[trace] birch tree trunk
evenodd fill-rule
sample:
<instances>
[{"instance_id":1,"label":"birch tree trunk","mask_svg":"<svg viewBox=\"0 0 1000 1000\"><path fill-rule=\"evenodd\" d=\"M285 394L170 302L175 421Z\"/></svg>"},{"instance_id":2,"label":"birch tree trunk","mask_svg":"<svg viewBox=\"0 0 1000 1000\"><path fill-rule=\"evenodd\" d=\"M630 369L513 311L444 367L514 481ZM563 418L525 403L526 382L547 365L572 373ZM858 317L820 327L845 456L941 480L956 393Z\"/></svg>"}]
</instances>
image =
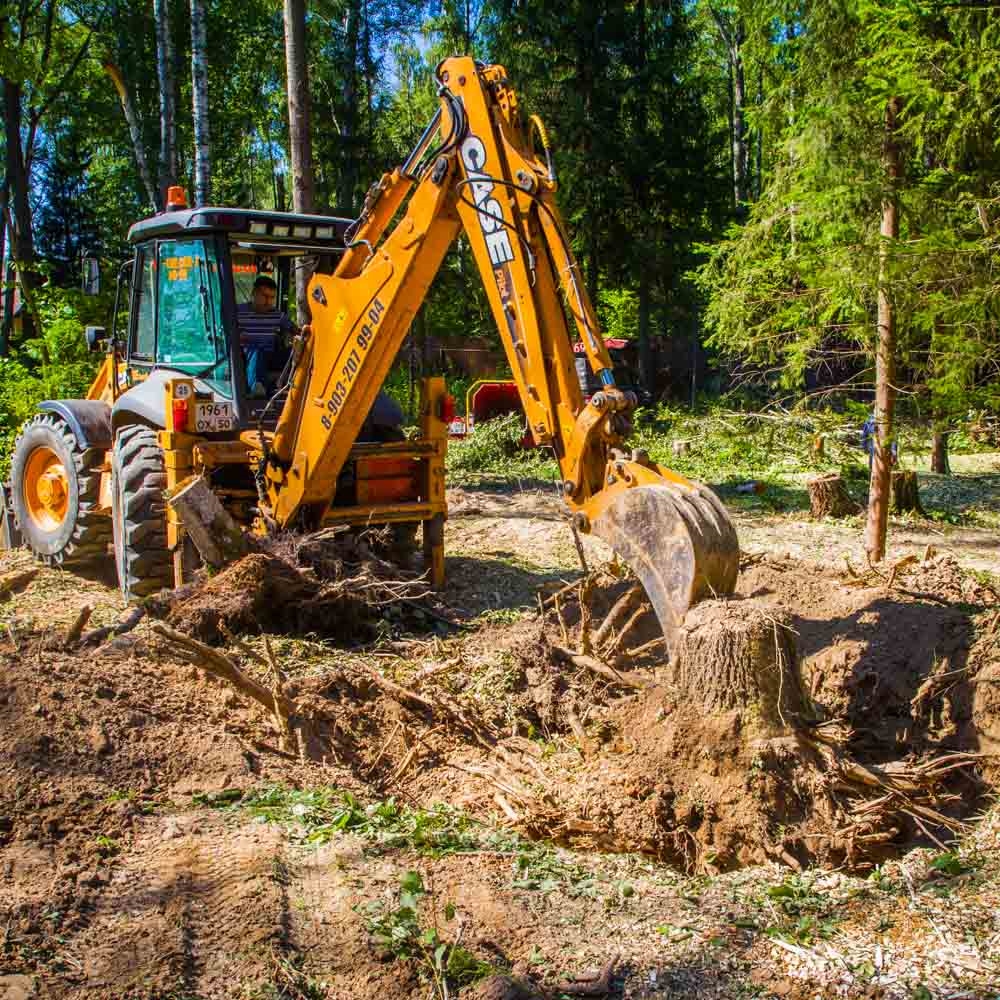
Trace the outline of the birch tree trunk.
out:
<instances>
[{"instance_id":1,"label":"birch tree trunk","mask_svg":"<svg viewBox=\"0 0 1000 1000\"><path fill-rule=\"evenodd\" d=\"M749 140L746 122L746 95L745 72L742 49L745 39L745 28L742 20L736 15L724 15L710 5L710 11L727 52L730 73L731 95L731 138L734 205L737 215L744 215L749 197L748 173L749 157Z\"/></svg>"},{"instance_id":2,"label":"birch tree trunk","mask_svg":"<svg viewBox=\"0 0 1000 1000\"><path fill-rule=\"evenodd\" d=\"M192 39L191 52L193 115L195 153L194 207L206 206L211 196L210 149L209 126L207 39L207 25L205 0L190 0L191 32Z\"/></svg>"},{"instance_id":3,"label":"birch tree trunk","mask_svg":"<svg viewBox=\"0 0 1000 1000\"><path fill-rule=\"evenodd\" d=\"M880 562L885 555L888 511L891 497L892 444L895 395L895 366L896 344L895 316L891 292L891 253L899 232L897 187L901 171L900 153L896 133L897 119L901 105L900 98L891 98L886 106L883 162L886 170L887 192L883 198L878 283L878 339L876 357L875 433L865 540L866 551L871 562Z\"/></svg>"},{"instance_id":4,"label":"birch tree trunk","mask_svg":"<svg viewBox=\"0 0 1000 1000\"><path fill-rule=\"evenodd\" d=\"M119 96L128 127L138 170L152 209L156 213L158 202L157 195L146 157L138 115L132 98L122 74L116 65L110 62L104 62L103 68L114 84Z\"/></svg>"},{"instance_id":5,"label":"birch tree trunk","mask_svg":"<svg viewBox=\"0 0 1000 1000\"><path fill-rule=\"evenodd\" d=\"M737 21L733 27L730 57L733 64L733 125L732 144L735 208L738 215L744 215L749 199L748 171L749 155L749 145L746 121L746 91L744 62L742 56L742 49L745 31L742 21Z\"/></svg>"},{"instance_id":6,"label":"birch tree trunk","mask_svg":"<svg viewBox=\"0 0 1000 1000\"><path fill-rule=\"evenodd\" d=\"M9 187L6 177L0 185L0 357L6 357L8 353L8 341L10 332L11 320L12 295L7 283L8 269L6 253L7 220L7 209L9 193Z\"/></svg>"},{"instance_id":7,"label":"birch tree trunk","mask_svg":"<svg viewBox=\"0 0 1000 1000\"><path fill-rule=\"evenodd\" d=\"M156 32L157 71L160 94L160 142L159 173L160 205L165 205L167 188L177 183L178 172L177 155L174 62L175 56L171 33L168 0L154 0L154 13Z\"/></svg>"},{"instance_id":8,"label":"birch tree trunk","mask_svg":"<svg viewBox=\"0 0 1000 1000\"><path fill-rule=\"evenodd\" d=\"M284 0L284 23L292 183L293 210L298 213L311 213L314 209L314 177L311 138L311 124L306 37L306 0ZM297 320L301 326L310 316L307 295L308 275L304 268L296 268Z\"/></svg>"}]
</instances>

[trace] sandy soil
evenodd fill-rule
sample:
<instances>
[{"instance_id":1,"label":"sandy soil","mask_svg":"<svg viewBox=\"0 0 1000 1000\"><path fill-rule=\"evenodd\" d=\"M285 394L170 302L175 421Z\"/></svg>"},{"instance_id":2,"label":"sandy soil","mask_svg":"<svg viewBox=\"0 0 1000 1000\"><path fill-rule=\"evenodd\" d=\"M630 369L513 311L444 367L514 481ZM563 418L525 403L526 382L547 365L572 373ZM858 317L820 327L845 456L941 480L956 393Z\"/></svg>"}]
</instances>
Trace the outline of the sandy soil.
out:
<instances>
[{"instance_id":1,"label":"sandy soil","mask_svg":"<svg viewBox=\"0 0 1000 1000\"><path fill-rule=\"evenodd\" d=\"M434 995L418 963L388 960L373 947L364 918L373 902L395 906L402 877L417 869L429 890L421 912L480 958L551 983L620 955L617 995L627 997L993 997L1000 978L1000 815L995 808L947 853L930 842L901 848L878 869L852 873L766 863L720 872L704 849L695 868L652 854L626 816L647 798L640 785L596 779L626 773L656 783L663 717L652 711L631 742L623 725L638 709L625 691L590 686L593 716L576 676L568 682L596 747L590 755L563 725L546 732L533 682L525 683L538 640L537 593L578 575L578 556L550 487L453 492L446 603L471 626L460 633L394 631L376 647L275 636L273 645L293 683L338 705L337 759L302 763L280 751L270 719L159 645L145 624L126 641L91 651L62 651L56 641L85 603L94 607L94 625L115 621L124 611L115 592L102 584L46 570L2 605L0 638L0 996L140 1000L213 1000L217 998L422 998ZM806 679L815 698L877 731L904 740L914 689L934 671L972 667L988 692L1000 674L1000 649L977 639L991 599L978 583L933 560L888 590L877 578L854 583L839 573L842 553L862 565L849 531L776 518L739 524L745 549L793 555L746 562L743 591L763 606L795 615ZM502 832L508 820L491 783L467 772L501 760L462 727L424 718L359 679L374 667L421 692L447 691L509 749L531 747L534 791L557 790L550 807L564 820L605 785L621 792L604 800L604 827L622 832L612 855L574 839L575 850L509 839L443 857L356 834L333 834L319 847L304 842L306 818L264 823L238 805L216 809L211 796L271 786L343 788L370 802L391 797L417 808L445 799ZM973 568L999 571L995 531L978 544L914 527L893 557L934 544ZM956 692L945 690L928 725L935 740L961 740L963 718ZM0 576L28 565L23 553L0 559ZM714 764L698 763L704 802ZM586 538L587 559L595 566L607 553ZM678 801L674 819L694 815ZM798 560L793 543L815 562Z\"/></svg>"}]
</instances>

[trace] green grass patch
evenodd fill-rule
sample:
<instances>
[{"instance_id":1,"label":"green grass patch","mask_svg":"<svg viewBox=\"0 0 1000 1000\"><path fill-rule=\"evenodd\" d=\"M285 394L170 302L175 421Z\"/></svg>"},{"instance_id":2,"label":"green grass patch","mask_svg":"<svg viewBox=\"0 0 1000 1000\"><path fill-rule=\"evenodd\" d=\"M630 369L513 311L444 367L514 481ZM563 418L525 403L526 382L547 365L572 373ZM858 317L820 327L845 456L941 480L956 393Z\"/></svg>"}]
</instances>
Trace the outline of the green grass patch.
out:
<instances>
[{"instance_id":1,"label":"green grass patch","mask_svg":"<svg viewBox=\"0 0 1000 1000\"><path fill-rule=\"evenodd\" d=\"M195 803L244 812L261 822L278 823L289 827L301 843L317 846L328 843L344 832L366 839L380 849L408 849L431 856L474 852L484 849L501 849L504 838L512 849L515 838L494 831L450 806L441 803L426 809L416 809L402 804L393 798L366 804L346 790L330 787L301 790L278 786L244 793L234 790L208 795L195 796Z\"/></svg>"}]
</instances>

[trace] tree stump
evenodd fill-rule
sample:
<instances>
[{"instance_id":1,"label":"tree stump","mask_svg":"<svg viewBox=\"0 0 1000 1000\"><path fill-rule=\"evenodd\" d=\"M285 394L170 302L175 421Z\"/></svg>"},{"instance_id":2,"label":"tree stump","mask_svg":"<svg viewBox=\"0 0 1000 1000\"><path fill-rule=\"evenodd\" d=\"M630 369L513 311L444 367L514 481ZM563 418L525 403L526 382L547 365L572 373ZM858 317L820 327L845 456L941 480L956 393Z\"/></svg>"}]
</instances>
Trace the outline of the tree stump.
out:
<instances>
[{"instance_id":1,"label":"tree stump","mask_svg":"<svg viewBox=\"0 0 1000 1000\"><path fill-rule=\"evenodd\" d=\"M851 498L841 477L836 473L829 473L813 478L807 482L812 517L819 519L826 517L844 517L860 512L860 506Z\"/></svg>"},{"instance_id":2,"label":"tree stump","mask_svg":"<svg viewBox=\"0 0 1000 1000\"><path fill-rule=\"evenodd\" d=\"M248 551L248 543L242 530L225 509L203 476L192 476L185 479L166 495L167 503L177 514L186 531L205 563L210 567L219 568L245 555Z\"/></svg>"},{"instance_id":3,"label":"tree stump","mask_svg":"<svg viewBox=\"0 0 1000 1000\"><path fill-rule=\"evenodd\" d=\"M923 516L924 512L920 500L918 479L916 471L911 470L892 471L891 482L891 511L895 514L913 512Z\"/></svg>"},{"instance_id":4,"label":"tree stump","mask_svg":"<svg viewBox=\"0 0 1000 1000\"><path fill-rule=\"evenodd\" d=\"M690 702L708 713L721 713L734 710L744 713L744 722L768 735L787 732L811 717L802 682L794 632L787 616L769 614L749 602L731 601L704 601L689 611L679 632L671 666L673 682Z\"/></svg>"},{"instance_id":5,"label":"tree stump","mask_svg":"<svg viewBox=\"0 0 1000 1000\"><path fill-rule=\"evenodd\" d=\"M949 443L950 431L933 430L931 458L931 471L938 474L948 475L951 473L949 457Z\"/></svg>"}]
</instances>

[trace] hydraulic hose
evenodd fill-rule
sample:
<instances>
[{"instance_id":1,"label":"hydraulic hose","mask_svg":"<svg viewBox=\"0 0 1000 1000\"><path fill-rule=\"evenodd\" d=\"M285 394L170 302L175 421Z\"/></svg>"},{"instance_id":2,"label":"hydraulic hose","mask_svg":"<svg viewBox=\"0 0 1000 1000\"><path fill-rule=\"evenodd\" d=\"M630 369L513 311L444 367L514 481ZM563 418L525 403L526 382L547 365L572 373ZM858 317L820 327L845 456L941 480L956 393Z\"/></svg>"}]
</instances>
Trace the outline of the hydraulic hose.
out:
<instances>
[{"instance_id":1,"label":"hydraulic hose","mask_svg":"<svg viewBox=\"0 0 1000 1000\"><path fill-rule=\"evenodd\" d=\"M552 183L556 182L556 177L553 162L550 142L547 130L540 116L536 114L529 115L529 123L532 127L532 130L538 134L546 159L548 171L548 180Z\"/></svg>"}]
</instances>

